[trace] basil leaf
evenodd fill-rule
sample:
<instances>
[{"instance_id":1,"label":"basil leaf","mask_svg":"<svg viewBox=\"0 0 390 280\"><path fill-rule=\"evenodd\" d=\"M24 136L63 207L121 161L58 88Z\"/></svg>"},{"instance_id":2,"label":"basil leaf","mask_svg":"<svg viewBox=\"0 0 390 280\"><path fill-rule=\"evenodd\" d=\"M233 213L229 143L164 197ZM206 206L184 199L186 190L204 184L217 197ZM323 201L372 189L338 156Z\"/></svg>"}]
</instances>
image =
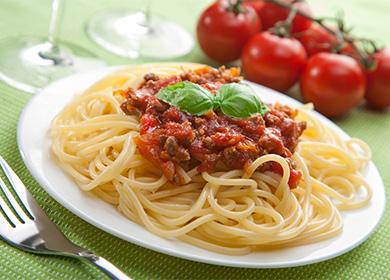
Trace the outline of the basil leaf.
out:
<instances>
[{"instance_id":1,"label":"basil leaf","mask_svg":"<svg viewBox=\"0 0 390 280\"><path fill-rule=\"evenodd\" d=\"M249 85L240 83L232 83L228 84L224 84L218 91L216 97L216 103L218 103L220 107L222 112L226 115L238 118L246 118L258 113L264 115L268 110L267 106L261 101L257 94L253 91Z\"/></svg>"},{"instance_id":2,"label":"basil leaf","mask_svg":"<svg viewBox=\"0 0 390 280\"><path fill-rule=\"evenodd\" d=\"M214 97L209 91L198 85L190 82L185 81L183 82L179 82L161 89L157 94L157 98L158 98L173 106L178 107L182 111L186 112L190 114L200 116L213 109L213 103Z\"/></svg>"}]
</instances>

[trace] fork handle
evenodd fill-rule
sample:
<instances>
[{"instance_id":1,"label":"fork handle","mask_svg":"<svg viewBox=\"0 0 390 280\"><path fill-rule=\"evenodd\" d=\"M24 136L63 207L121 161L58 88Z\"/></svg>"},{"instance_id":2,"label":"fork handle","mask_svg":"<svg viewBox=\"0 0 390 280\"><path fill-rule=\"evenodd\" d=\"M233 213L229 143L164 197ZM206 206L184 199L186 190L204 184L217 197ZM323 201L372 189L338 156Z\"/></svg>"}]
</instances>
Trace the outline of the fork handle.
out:
<instances>
[{"instance_id":1,"label":"fork handle","mask_svg":"<svg viewBox=\"0 0 390 280\"><path fill-rule=\"evenodd\" d=\"M78 254L81 258L88 261L97 267L110 277L111 279L116 280L131 280L133 279L129 277L123 272L110 262L102 257L96 255L90 252L84 252L86 251L78 253Z\"/></svg>"}]
</instances>

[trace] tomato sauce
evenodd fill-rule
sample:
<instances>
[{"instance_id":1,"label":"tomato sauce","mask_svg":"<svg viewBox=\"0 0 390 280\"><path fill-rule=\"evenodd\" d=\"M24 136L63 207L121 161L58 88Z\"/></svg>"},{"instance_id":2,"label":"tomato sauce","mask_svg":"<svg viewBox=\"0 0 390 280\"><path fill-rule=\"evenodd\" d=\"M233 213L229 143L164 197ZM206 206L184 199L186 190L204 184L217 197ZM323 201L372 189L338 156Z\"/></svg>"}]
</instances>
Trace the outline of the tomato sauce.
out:
<instances>
[{"instance_id":1,"label":"tomato sauce","mask_svg":"<svg viewBox=\"0 0 390 280\"><path fill-rule=\"evenodd\" d=\"M291 188L296 187L302 174L294 168L294 163L291 157L298 143L298 139L306 127L306 123L295 121L296 111L286 106L276 105L270 106L270 110L263 116L257 115L244 119L238 119L227 116L218 111L211 111L202 116L193 116L156 98L156 94L162 88L181 81L190 81L198 84L215 93L223 83L240 82L239 70L235 68L227 69L223 67L216 69L207 67L166 78L160 78L152 73L145 75L143 83L136 89L130 88L119 93L126 97L126 101L122 105L122 110L127 114L137 114L140 118L140 135L135 140L140 153L153 164L160 168L169 181L179 185L184 183L183 179L177 171L178 166L188 170L197 166L199 172L216 170L244 169L260 156L267 154L277 154L287 159L291 173L289 184ZM259 168L263 171L269 170L282 175L282 169L277 163L267 163Z\"/></svg>"}]
</instances>

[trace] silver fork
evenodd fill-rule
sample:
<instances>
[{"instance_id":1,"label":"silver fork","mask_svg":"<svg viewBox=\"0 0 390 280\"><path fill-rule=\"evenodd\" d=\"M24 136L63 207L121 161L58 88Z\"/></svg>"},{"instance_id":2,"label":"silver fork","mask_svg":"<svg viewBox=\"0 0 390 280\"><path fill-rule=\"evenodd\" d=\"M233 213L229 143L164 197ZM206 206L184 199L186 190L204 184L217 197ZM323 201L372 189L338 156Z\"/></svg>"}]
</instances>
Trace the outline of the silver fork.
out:
<instances>
[{"instance_id":1,"label":"silver fork","mask_svg":"<svg viewBox=\"0 0 390 280\"><path fill-rule=\"evenodd\" d=\"M26 210L22 209L5 183L0 176L0 186L11 207L8 206L4 199L0 196L0 207L2 211L0 214L0 237L10 244L20 249L33 253L55 255L72 257L87 261L93 264L107 274L112 279L131 279L107 260L89 251L74 244L66 238L56 225L52 222L41 208L20 179L0 155L0 165L14 190L18 199Z\"/></svg>"}]
</instances>

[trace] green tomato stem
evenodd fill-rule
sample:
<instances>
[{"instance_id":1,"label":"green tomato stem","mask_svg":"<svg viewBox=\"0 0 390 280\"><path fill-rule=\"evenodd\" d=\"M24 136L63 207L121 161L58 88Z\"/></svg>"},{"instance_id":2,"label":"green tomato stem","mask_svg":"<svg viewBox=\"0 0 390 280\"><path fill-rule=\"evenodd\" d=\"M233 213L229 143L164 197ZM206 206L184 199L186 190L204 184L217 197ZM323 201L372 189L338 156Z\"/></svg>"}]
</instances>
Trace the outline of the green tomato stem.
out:
<instances>
[{"instance_id":1,"label":"green tomato stem","mask_svg":"<svg viewBox=\"0 0 390 280\"><path fill-rule=\"evenodd\" d=\"M242 6L242 4L243 0L229 0L229 10L230 10L236 15L242 12L243 11Z\"/></svg>"},{"instance_id":2,"label":"green tomato stem","mask_svg":"<svg viewBox=\"0 0 390 280\"><path fill-rule=\"evenodd\" d=\"M329 18L316 18L304 12L297 10L295 14L299 15L309 20L318 24L323 28L329 33L336 37L338 41L340 47L336 48L336 50L341 51L342 47L344 46L344 42L349 43L352 48L358 55L361 61L362 65L366 68L370 65L370 54L363 50L358 47L357 43L360 39L347 34L348 32L345 30L343 21L341 19L337 19L331 18L334 20L338 21L338 28L335 29L331 27L324 23L325 19L331 19ZM263 0L269 2L278 6L291 10L294 8L293 3L288 3L282 0ZM342 27L342 30L339 28Z\"/></svg>"}]
</instances>

